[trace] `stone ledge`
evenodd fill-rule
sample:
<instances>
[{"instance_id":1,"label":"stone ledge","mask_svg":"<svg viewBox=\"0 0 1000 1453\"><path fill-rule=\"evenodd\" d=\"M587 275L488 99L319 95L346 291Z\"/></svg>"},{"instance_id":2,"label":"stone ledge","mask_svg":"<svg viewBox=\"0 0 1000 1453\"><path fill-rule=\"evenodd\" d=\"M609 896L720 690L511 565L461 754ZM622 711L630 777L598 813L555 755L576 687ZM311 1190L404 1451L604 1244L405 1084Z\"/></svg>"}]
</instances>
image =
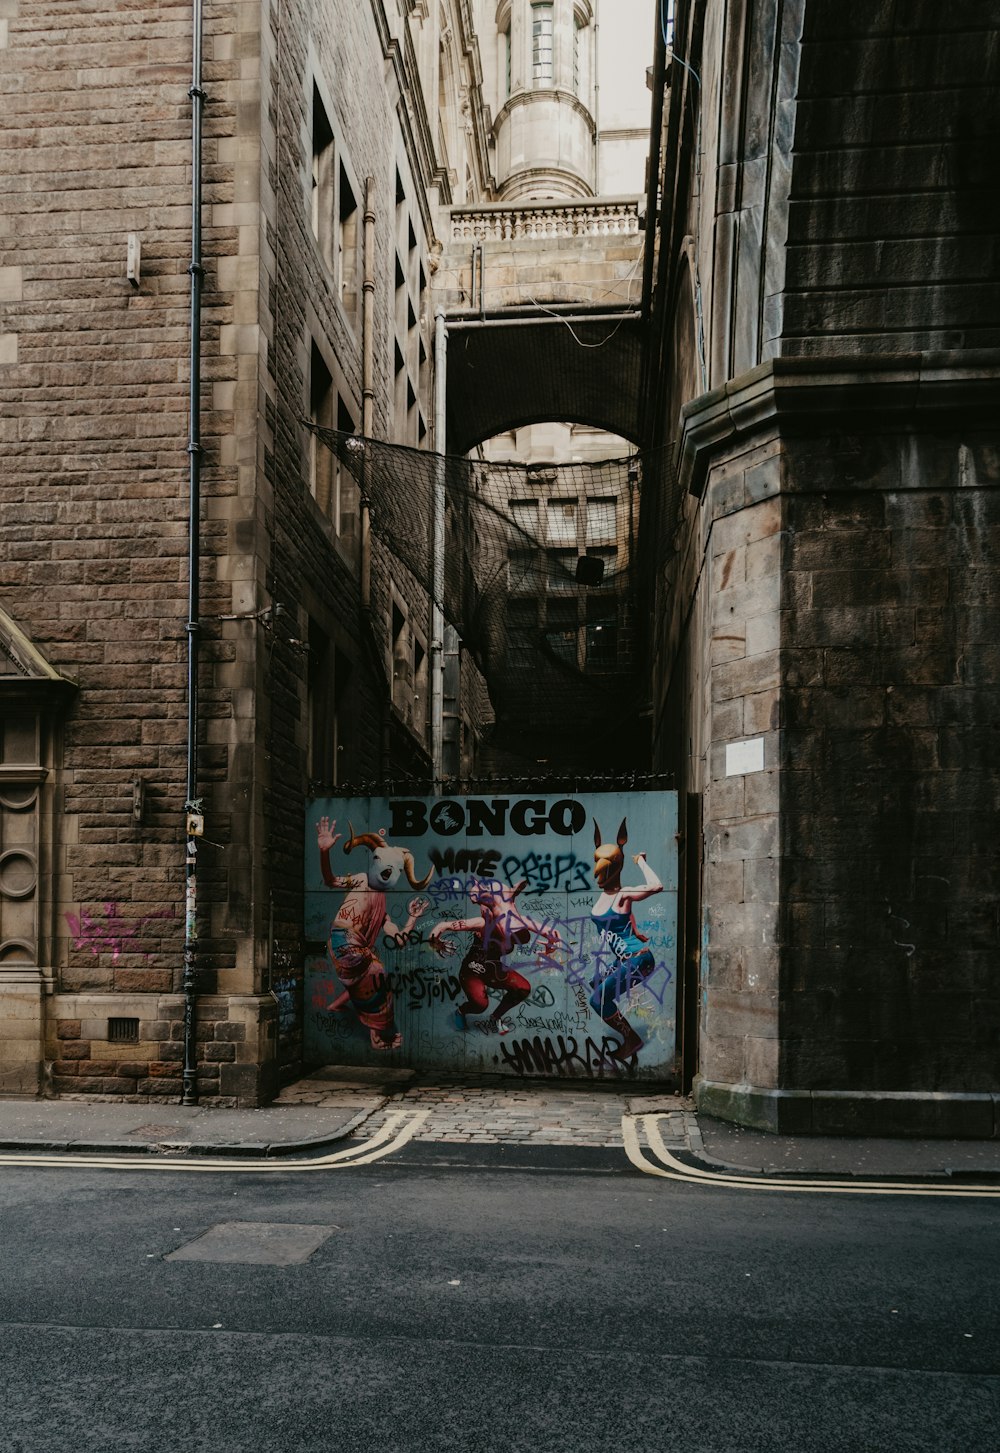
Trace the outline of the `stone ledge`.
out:
<instances>
[{"instance_id":1,"label":"stone ledge","mask_svg":"<svg viewBox=\"0 0 1000 1453\"><path fill-rule=\"evenodd\" d=\"M807 431L849 418L851 431L908 427L941 428L944 418L993 429L1000 409L1000 352L991 349L946 353L922 353L831 358L783 357L774 359L687 403L681 413L681 435L676 452L677 473L682 490L701 496L714 454L736 440L756 434Z\"/></svg>"},{"instance_id":2,"label":"stone ledge","mask_svg":"<svg viewBox=\"0 0 1000 1453\"><path fill-rule=\"evenodd\" d=\"M765 1089L745 1084L714 1082L697 1077L693 1091L697 1111L725 1121L777 1134L797 1134L975 1139L1000 1139L1000 1093L854 1091Z\"/></svg>"}]
</instances>

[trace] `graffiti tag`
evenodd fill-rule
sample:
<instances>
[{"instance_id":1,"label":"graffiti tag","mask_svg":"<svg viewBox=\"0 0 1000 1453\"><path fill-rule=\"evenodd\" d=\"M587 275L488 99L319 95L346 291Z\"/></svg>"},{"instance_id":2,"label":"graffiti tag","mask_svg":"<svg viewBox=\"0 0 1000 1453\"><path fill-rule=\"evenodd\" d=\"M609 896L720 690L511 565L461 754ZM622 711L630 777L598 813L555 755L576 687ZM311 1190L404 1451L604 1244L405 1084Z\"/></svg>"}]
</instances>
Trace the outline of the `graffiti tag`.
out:
<instances>
[{"instance_id":1,"label":"graffiti tag","mask_svg":"<svg viewBox=\"0 0 1000 1453\"><path fill-rule=\"evenodd\" d=\"M64 914L76 950L86 949L95 956L108 952L115 963L124 953L138 952L148 963L153 956L147 951L140 950L137 945L146 935L147 927L157 921L175 917L175 908L171 906L154 911L136 920L130 920L121 916L118 903L106 902L102 905L103 917L99 908L90 912L84 908L79 916L71 913Z\"/></svg>"},{"instance_id":2,"label":"graffiti tag","mask_svg":"<svg viewBox=\"0 0 1000 1453\"><path fill-rule=\"evenodd\" d=\"M576 1036L559 1034L554 1039L549 1035L500 1042L500 1056L504 1064L518 1075L554 1075L563 1077L584 1076L591 1078L603 1078L606 1073L618 1076L628 1067L614 1054L620 1047L620 1041L612 1036L604 1036L599 1045L589 1036L585 1038L582 1047Z\"/></svg>"}]
</instances>

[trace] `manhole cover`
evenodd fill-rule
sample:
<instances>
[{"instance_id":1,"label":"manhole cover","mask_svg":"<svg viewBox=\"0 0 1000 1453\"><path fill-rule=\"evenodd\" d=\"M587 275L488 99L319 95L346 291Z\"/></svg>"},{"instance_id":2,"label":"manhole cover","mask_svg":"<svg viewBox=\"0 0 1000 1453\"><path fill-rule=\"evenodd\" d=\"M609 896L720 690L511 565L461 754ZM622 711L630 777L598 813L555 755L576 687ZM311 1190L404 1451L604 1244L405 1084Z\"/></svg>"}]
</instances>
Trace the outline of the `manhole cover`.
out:
<instances>
[{"instance_id":1,"label":"manhole cover","mask_svg":"<svg viewBox=\"0 0 1000 1453\"><path fill-rule=\"evenodd\" d=\"M167 1255L164 1259L235 1264L288 1265L304 1263L329 1236L340 1228L333 1225L322 1226L287 1223L228 1222L217 1224L197 1238Z\"/></svg>"}]
</instances>

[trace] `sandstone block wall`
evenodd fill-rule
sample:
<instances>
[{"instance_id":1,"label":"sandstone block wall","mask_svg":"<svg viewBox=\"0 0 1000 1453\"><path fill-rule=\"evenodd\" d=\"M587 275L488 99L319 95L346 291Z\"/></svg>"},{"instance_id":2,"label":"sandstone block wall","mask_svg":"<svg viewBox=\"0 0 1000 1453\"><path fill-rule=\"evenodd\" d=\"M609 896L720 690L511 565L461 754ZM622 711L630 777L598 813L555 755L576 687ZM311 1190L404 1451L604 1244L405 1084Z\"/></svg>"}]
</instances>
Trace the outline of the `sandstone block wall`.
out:
<instances>
[{"instance_id":1,"label":"sandstone block wall","mask_svg":"<svg viewBox=\"0 0 1000 1453\"><path fill-rule=\"evenodd\" d=\"M149 0L129 7L67 0L3 0L0 40L3 169L8 182L0 199L0 501L0 601L57 671L79 684L53 758L50 901L56 930L44 974L50 985L29 1038L46 1041L51 1087L119 1094L174 1092L176 1038L157 1032L119 1055L105 1023L127 999L145 1025L167 1019L156 1006L180 988L183 931L187 641L188 413L192 9L186 0ZM406 175L418 231L424 175L411 176L392 85L361 93L358 76L384 77L392 35L379 33L375 8L252 0L213 0L205 7L203 240L200 777L207 825L199 859L200 985L208 996L199 1058L200 1092L255 1101L274 1083L271 980L301 961L302 825L305 794L310 621L324 629L348 662L342 776L375 776L383 759L384 653L360 632L357 573L308 491L309 341L317 338L336 361L337 382L356 424L361 425L361 330L341 306L310 227L311 103L314 76L334 98L338 137L362 206L364 176L377 178L375 377L375 434L391 432L397 164ZM109 996L72 1053L63 1053L52 1026L75 1019L78 996ZM139 286L125 278L129 234L142 243ZM384 615L389 565L376 548L374 575ZM422 755L403 727L396 754ZM413 591L413 611L426 613L426 598Z\"/></svg>"},{"instance_id":2,"label":"sandstone block wall","mask_svg":"<svg viewBox=\"0 0 1000 1453\"><path fill-rule=\"evenodd\" d=\"M1000 534L997 445L975 434L857 436L848 433L795 442L788 447L783 634L782 914L784 1033L781 1076L791 1086L872 1090L994 1091L1000 1087L1000 998L996 969L1000 947L1000 886L995 849L1000 776L996 750L1000 703L1000 614L995 563Z\"/></svg>"}]
</instances>

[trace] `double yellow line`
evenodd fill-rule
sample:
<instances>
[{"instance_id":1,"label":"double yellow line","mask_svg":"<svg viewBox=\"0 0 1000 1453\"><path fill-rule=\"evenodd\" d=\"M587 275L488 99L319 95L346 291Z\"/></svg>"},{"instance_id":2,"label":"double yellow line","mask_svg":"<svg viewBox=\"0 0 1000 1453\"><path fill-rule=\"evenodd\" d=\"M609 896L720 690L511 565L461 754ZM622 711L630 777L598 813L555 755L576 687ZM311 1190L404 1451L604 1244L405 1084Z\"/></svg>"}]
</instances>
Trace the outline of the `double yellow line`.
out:
<instances>
[{"instance_id":1,"label":"double yellow line","mask_svg":"<svg viewBox=\"0 0 1000 1453\"><path fill-rule=\"evenodd\" d=\"M827 1179L785 1176L745 1175L723 1171L712 1171L686 1165L676 1159L666 1145L660 1132L659 1121L665 1117L655 1114L622 1117L622 1130L626 1154L633 1165L645 1174L693 1185L782 1193L832 1194L969 1198L1000 1198L1000 1185L945 1185L903 1181L863 1181L855 1178ZM655 1163L645 1155L640 1138L640 1127L649 1151L656 1157Z\"/></svg>"},{"instance_id":2,"label":"double yellow line","mask_svg":"<svg viewBox=\"0 0 1000 1453\"><path fill-rule=\"evenodd\" d=\"M23 1154L0 1154L0 1166L43 1168L104 1169L134 1172L260 1174L316 1173L370 1164L398 1150L410 1140L423 1124L429 1112L403 1110L391 1114L374 1136L327 1155L307 1160L275 1157L251 1159L220 1157L178 1158L121 1154L96 1155L71 1153L58 1155Z\"/></svg>"}]
</instances>

